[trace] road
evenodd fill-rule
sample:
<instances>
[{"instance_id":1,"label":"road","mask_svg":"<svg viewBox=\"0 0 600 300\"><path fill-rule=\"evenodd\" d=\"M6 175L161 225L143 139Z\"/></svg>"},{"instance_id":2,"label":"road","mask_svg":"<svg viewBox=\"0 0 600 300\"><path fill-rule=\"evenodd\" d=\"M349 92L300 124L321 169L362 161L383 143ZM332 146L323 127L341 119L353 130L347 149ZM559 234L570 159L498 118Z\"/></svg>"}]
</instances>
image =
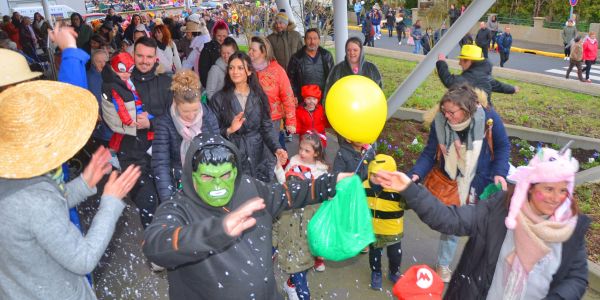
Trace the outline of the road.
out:
<instances>
[{"instance_id":1,"label":"road","mask_svg":"<svg viewBox=\"0 0 600 300\"><path fill-rule=\"evenodd\" d=\"M514 69L564 78L569 62L558 58L522 53L511 52L509 61L505 65L505 67ZM396 35L390 38L384 32L382 38L375 41L375 48L381 48L409 52L413 51L414 46L407 46L404 40L403 45L398 45L398 41ZM600 84L600 65L594 65L590 73L590 78L594 84ZM499 68L500 59L498 54L490 52L489 57L490 62L495 66ZM450 53L447 57L454 58L459 55L460 49L458 44ZM359 31L349 30L349 36L356 36L362 38L364 37ZM571 73L570 77L573 81L577 79L576 68Z\"/></svg>"}]
</instances>

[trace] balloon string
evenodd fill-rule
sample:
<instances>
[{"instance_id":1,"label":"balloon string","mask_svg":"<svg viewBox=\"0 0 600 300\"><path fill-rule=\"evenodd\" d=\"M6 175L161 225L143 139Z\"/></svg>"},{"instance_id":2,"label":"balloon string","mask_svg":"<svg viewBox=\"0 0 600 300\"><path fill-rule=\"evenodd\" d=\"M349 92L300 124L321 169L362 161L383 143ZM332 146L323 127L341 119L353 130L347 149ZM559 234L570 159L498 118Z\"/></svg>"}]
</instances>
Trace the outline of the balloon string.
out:
<instances>
[{"instance_id":1,"label":"balloon string","mask_svg":"<svg viewBox=\"0 0 600 300\"><path fill-rule=\"evenodd\" d=\"M368 154L372 151L374 152L374 147L370 144L369 144L367 149L363 155L362 156L354 172L356 174L357 174L360 168Z\"/></svg>"}]
</instances>

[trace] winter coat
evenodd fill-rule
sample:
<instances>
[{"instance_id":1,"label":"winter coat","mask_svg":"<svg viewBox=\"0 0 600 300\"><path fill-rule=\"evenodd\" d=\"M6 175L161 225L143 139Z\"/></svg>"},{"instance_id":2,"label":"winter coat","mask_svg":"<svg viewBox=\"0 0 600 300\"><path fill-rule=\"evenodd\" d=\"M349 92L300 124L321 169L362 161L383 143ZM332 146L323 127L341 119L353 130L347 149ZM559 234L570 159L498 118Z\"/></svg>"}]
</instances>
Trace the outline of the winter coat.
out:
<instances>
[{"instance_id":1,"label":"winter coat","mask_svg":"<svg viewBox=\"0 0 600 300\"><path fill-rule=\"evenodd\" d=\"M509 53L512 46L512 34L503 33L499 35L498 36L497 42L498 46L500 52L501 51L504 53Z\"/></svg>"},{"instance_id":2,"label":"winter coat","mask_svg":"<svg viewBox=\"0 0 600 300\"><path fill-rule=\"evenodd\" d=\"M77 17L80 19L80 26L77 28L74 27L75 31L77 34L76 43L78 48L84 49L88 49L89 51L89 42L93 34L93 30L92 29L89 25L85 23L83 19L79 13L73 13L70 18ZM117 23L112 23L115 24Z\"/></svg>"},{"instance_id":3,"label":"winter coat","mask_svg":"<svg viewBox=\"0 0 600 300\"><path fill-rule=\"evenodd\" d=\"M475 189L476 195L481 195L486 186L494 182L494 176L499 176L506 177L509 169L510 143L504 126L502 120L492 107L484 109L486 123L490 118L493 122L492 130L493 160L492 157L492 150L489 144L484 137L476 168L476 173L471 183L471 187ZM409 176L415 174L419 176L421 183L426 177L435 165L442 166L442 172L445 164L443 154L440 158L441 162L436 161L436 155L439 143L436 132L435 120L431 123L429 138L425 148L417 160L415 166L408 172ZM481 124L481 126L487 126L487 124Z\"/></svg>"},{"instance_id":4,"label":"winter coat","mask_svg":"<svg viewBox=\"0 0 600 300\"><path fill-rule=\"evenodd\" d=\"M227 62L222 61L222 58L218 58L215 63L215 64L211 66L207 76L208 79L206 85L205 90L207 94L209 100L219 91L223 88L225 80L227 73Z\"/></svg>"},{"instance_id":5,"label":"winter coat","mask_svg":"<svg viewBox=\"0 0 600 300\"><path fill-rule=\"evenodd\" d=\"M137 136L137 131L133 122L136 121L136 116L134 98L133 94L128 88L125 82L119 78L117 74L113 71L111 66L107 63L102 72L102 98L111 103L113 105L100 105L103 110L104 120L112 131L119 133L133 136Z\"/></svg>"},{"instance_id":6,"label":"winter coat","mask_svg":"<svg viewBox=\"0 0 600 300\"><path fill-rule=\"evenodd\" d=\"M434 32L434 45L438 43L441 38L446 34L447 30L447 29L440 28Z\"/></svg>"},{"instance_id":7,"label":"winter coat","mask_svg":"<svg viewBox=\"0 0 600 300\"><path fill-rule=\"evenodd\" d=\"M354 172L358 169L356 173L360 177L362 182L368 178L368 163L374 159L374 155L373 151L369 151L368 153L362 161L361 160L366 150L362 150L363 153L354 150L352 145L345 141L341 141L340 145L334 161L332 172L336 174L342 172Z\"/></svg>"},{"instance_id":8,"label":"winter coat","mask_svg":"<svg viewBox=\"0 0 600 300\"><path fill-rule=\"evenodd\" d=\"M410 33L413 38L416 44L417 42L417 41L421 40L423 35L420 25L419 27L415 26L413 26L411 31Z\"/></svg>"},{"instance_id":9,"label":"winter coat","mask_svg":"<svg viewBox=\"0 0 600 300\"><path fill-rule=\"evenodd\" d=\"M183 68L182 66L177 47L173 41L170 45L166 45L164 49L162 49L159 47L156 48L156 52L159 63L163 69L167 73L175 73Z\"/></svg>"},{"instance_id":10,"label":"winter coat","mask_svg":"<svg viewBox=\"0 0 600 300\"><path fill-rule=\"evenodd\" d=\"M325 100L328 92L335 82L344 77L352 75L361 75L366 77L372 80L379 85L380 88L383 88L383 83L381 74L378 69L376 65L372 63L365 60L365 56L364 51L361 46L361 56L360 56L358 72L355 74L352 69L349 62L347 57L341 62L335 65L329 74L326 83L326 87L322 94L322 104L325 108Z\"/></svg>"},{"instance_id":11,"label":"winter coat","mask_svg":"<svg viewBox=\"0 0 600 300\"><path fill-rule=\"evenodd\" d=\"M97 299L85 275L92 272L103 255L114 231L116 223L125 206L125 202L111 196L101 196L99 209L86 235L82 236L80 230L70 221L69 210L98 192L88 186L81 176L65 184L65 189L62 193L55 182L43 175L27 179L0 179L0 229L3 233L0 243L0 265L0 299Z\"/></svg>"},{"instance_id":12,"label":"winter coat","mask_svg":"<svg viewBox=\"0 0 600 300\"><path fill-rule=\"evenodd\" d=\"M168 200L178 189L178 184L182 178L181 151L181 144L183 139L177 130L174 123L170 112L168 112L157 118L156 123L154 138L152 142L152 158L151 162L157 191L161 202ZM213 112L206 104L202 104L203 115L202 118L202 133L219 133L218 122Z\"/></svg>"},{"instance_id":13,"label":"winter coat","mask_svg":"<svg viewBox=\"0 0 600 300\"><path fill-rule=\"evenodd\" d=\"M483 61L473 61L473 62L470 68L464 71L459 75L451 74L445 61L438 61L436 64L438 75L445 87L450 88L456 84L467 83L474 87L485 91L488 96L488 103L492 106L491 97L491 93L496 92L508 94L515 94L515 88L508 84L503 83L495 79L491 76L492 70L492 66L487 59Z\"/></svg>"},{"instance_id":14,"label":"winter coat","mask_svg":"<svg viewBox=\"0 0 600 300\"><path fill-rule=\"evenodd\" d=\"M29 30L29 26L25 26L26 25L22 24L19 30L20 38L20 42L23 48L31 48L35 51L36 41L37 43L37 38L34 33L33 33Z\"/></svg>"},{"instance_id":15,"label":"winter coat","mask_svg":"<svg viewBox=\"0 0 600 300\"><path fill-rule=\"evenodd\" d=\"M145 230L143 251L150 260L168 269L169 298L174 300L183 299L239 299L246 296L257 299L284 299L277 291L273 268L271 235L273 219L280 215L283 210L303 207L309 204L318 203L335 195L336 177L330 174L324 175L313 181L303 181L286 185L265 183L239 172L235 182L235 189L231 200L225 207L212 207L205 203L196 193L192 179L192 156L188 153L195 153L201 145L224 144L235 152L237 169L244 168L238 164L244 161L243 154L238 153L236 147L222 138L212 135L195 137L189 149L183 172L183 191L178 193L171 199L161 204L155 214L152 224ZM237 237L228 236L223 227L223 220L229 211L233 211L254 197L263 198L266 208L252 214L257 223Z\"/></svg>"},{"instance_id":16,"label":"winter coat","mask_svg":"<svg viewBox=\"0 0 600 300\"><path fill-rule=\"evenodd\" d=\"M38 28L35 22L34 21L33 27L35 34L38 36L41 49L42 48L47 48L48 30L51 29L50 24L45 20L43 19L39 22L43 22L42 23L39 28L38 30Z\"/></svg>"},{"instance_id":17,"label":"winter coat","mask_svg":"<svg viewBox=\"0 0 600 300\"><path fill-rule=\"evenodd\" d=\"M433 45L433 36L428 33L427 33L425 34L424 34L421 40L421 42L423 49L423 54L426 55L432 49Z\"/></svg>"},{"instance_id":18,"label":"winter coat","mask_svg":"<svg viewBox=\"0 0 600 300\"><path fill-rule=\"evenodd\" d=\"M220 57L220 44L214 39L209 42L205 44L200 53L200 57L198 61L198 67L200 79L201 83L203 87L207 87L207 83L209 72L211 68Z\"/></svg>"},{"instance_id":19,"label":"winter coat","mask_svg":"<svg viewBox=\"0 0 600 300\"><path fill-rule=\"evenodd\" d=\"M156 117L150 120L151 126L150 130L154 129L155 118L162 115L169 112L173 97L172 92L170 88L172 80L169 76L157 72L158 63L156 63L154 67L147 73L142 73L135 67L132 73L131 78L142 101L144 108L143 110Z\"/></svg>"},{"instance_id":20,"label":"winter coat","mask_svg":"<svg viewBox=\"0 0 600 300\"><path fill-rule=\"evenodd\" d=\"M368 39L373 37L375 33L374 26L371 21L370 18L367 18L363 20L361 30L362 33L365 37L365 39Z\"/></svg>"},{"instance_id":21,"label":"winter coat","mask_svg":"<svg viewBox=\"0 0 600 300\"><path fill-rule=\"evenodd\" d=\"M489 30L493 32L498 32L499 30L499 24L497 20L495 21L493 21L491 16L488 17L487 25L486 25Z\"/></svg>"},{"instance_id":22,"label":"winter coat","mask_svg":"<svg viewBox=\"0 0 600 300\"><path fill-rule=\"evenodd\" d=\"M574 62L581 62L583 59L583 46L581 42L577 43L573 43L573 44L571 47L570 60Z\"/></svg>"},{"instance_id":23,"label":"winter coat","mask_svg":"<svg viewBox=\"0 0 600 300\"><path fill-rule=\"evenodd\" d=\"M475 41L476 45L482 48L487 47L485 48L489 47L490 43L492 39L492 34L490 30L491 29L485 28L483 29L479 29L479 30L476 35Z\"/></svg>"},{"instance_id":24,"label":"winter coat","mask_svg":"<svg viewBox=\"0 0 600 300\"><path fill-rule=\"evenodd\" d=\"M452 9L451 7L448 11L448 15L452 23L457 20L460 16L460 10L456 8Z\"/></svg>"},{"instance_id":25,"label":"winter coat","mask_svg":"<svg viewBox=\"0 0 600 300\"><path fill-rule=\"evenodd\" d=\"M273 123L270 116L268 100L262 91L250 91L244 113L245 120L241 128L236 132L227 136L227 129L236 115L243 111L233 91L229 91L221 90L214 95L209 104L215 113L217 117L221 134L229 139L239 150L241 158L239 172L258 179L265 182L271 182L274 178L275 157L274 156L275 151L281 147L273 135Z\"/></svg>"},{"instance_id":26,"label":"winter coat","mask_svg":"<svg viewBox=\"0 0 600 300\"><path fill-rule=\"evenodd\" d=\"M295 108L297 103L289 80L285 71L275 60L272 60L265 69L256 72L261 86L265 94L267 95L270 107L270 114L273 121L279 120L285 118L285 126L296 126Z\"/></svg>"},{"instance_id":27,"label":"winter coat","mask_svg":"<svg viewBox=\"0 0 600 300\"><path fill-rule=\"evenodd\" d=\"M583 44L583 60L587 60L596 61L598 54L597 56L598 50L598 40L596 39L593 40L589 38L586 38Z\"/></svg>"},{"instance_id":28,"label":"winter coat","mask_svg":"<svg viewBox=\"0 0 600 300\"><path fill-rule=\"evenodd\" d=\"M20 30L11 22L7 22L9 23L4 23L2 29L3 30L9 35L10 40L12 40L16 44L18 49L22 49L22 47L20 41Z\"/></svg>"},{"instance_id":29,"label":"winter coat","mask_svg":"<svg viewBox=\"0 0 600 300\"><path fill-rule=\"evenodd\" d=\"M570 44L573 39L577 36L578 32L577 28L574 26L565 26L562 31L561 33L562 41L563 39L563 44L568 45Z\"/></svg>"},{"instance_id":30,"label":"winter coat","mask_svg":"<svg viewBox=\"0 0 600 300\"><path fill-rule=\"evenodd\" d=\"M360 1L356 1L356 3L354 5L354 12L356 13L360 13L362 9L362 5Z\"/></svg>"},{"instance_id":31,"label":"winter coat","mask_svg":"<svg viewBox=\"0 0 600 300\"><path fill-rule=\"evenodd\" d=\"M287 69L287 66L292 55L298 51L303 47L303 40L299 33L295 29L296 25L292 22L289 22L287 29L282 32L276 32L274 28L275 24L274 22L273 27L273 32L267 38L271 44L274 56L277 61L281 67L285 70Z\"/></svg>"},{"instance_id":32,"label":"winter coat","mask_svg":"<svg viewBox=\"0 0 600 300\"><path fill-rule=\"evenodd\" d=\"M457 267L448 286L444 299L486 299L489 290L493 279L496 266L507 231L505 224L505 219L508 214L505 192L499 192L484 201L480 201L477 205L455 206L446 206L427 191L424 187L411 183L407 189L401 193L410 208L414 210L421 220L432 229L448 235L468 236L469 238ZM553 276L546 299L581 299L586 291L588 271L585 241L585 233L590 223L590 219L586 215L579 214L573 234L568 240L562 243L562 254L559 268Z\"/></svg>"},{"instance_id":33,"label":"winter coat","mask_svg":"<svg viewBox=\"0 0 600 300\"><path fill-rule=\"evenodd\" d=\"M393 11L389 11L386 15L386 26L392 26L392 28L395 24L395 15Z\"/></svg>"},{"instance_id":34,"label":"winter coat","mask_svg":"<svg viewBox=\"0 0 600 300\"><path fill-rule=\"evenodd\" d=\"M305 79L305 71L304 66L307 64L312 64L312 60L306 53L306 46L304 46L291 57L287 68L287 72L293 92L299 103L302 102L301 91L302 86L306 85L307 83ZM327 78L334 65L333 57L329 51L319 46L317 52L322 62L323 68L323 73L324 77L322 83L318 84L323 92Z\"/></svg>"},{"instance_id":35,"label":"winter coat","mask_svg":"<svg viewBox=\"0 0 600 300\"><path fill-rule=\"evenodd\" d=\"M310 112L306 109L304 105L299 105L296 110L297 124L296 132L300 137L300 138L310 130L316 133L325 134L325 128L330 127L323 107L321 104L317 104L317 105L314 111Z\"/></svg>"},{"instance_id":36,"label":"winter coat","mask_svg":"<svg viewBox=\"0 0 600 300\"><path fill-rule=\"evenodd\" d=\"M375 26L379 26L381 23L382 18L382 14L381 11L372 11L371 14L371 23Z\"/></svg>"}]
</instances>

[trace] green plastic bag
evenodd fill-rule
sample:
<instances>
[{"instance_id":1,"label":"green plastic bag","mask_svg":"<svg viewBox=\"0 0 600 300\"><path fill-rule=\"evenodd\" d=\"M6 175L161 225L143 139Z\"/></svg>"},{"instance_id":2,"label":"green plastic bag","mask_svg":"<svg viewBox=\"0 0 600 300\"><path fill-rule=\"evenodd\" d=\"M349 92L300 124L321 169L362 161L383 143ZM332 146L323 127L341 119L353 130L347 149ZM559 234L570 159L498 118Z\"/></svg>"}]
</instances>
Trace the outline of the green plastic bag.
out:
<instances>
[{"instance_id":1,"label":"green plastic bag","mask_svg":"<svg viewBox=\"0 0 600 300\"><path fill-rule=\"evenodd\" d=\"M375 241L375 237L372 225L372 217L368 206L365 192L362 183L357 175L344 179L337 183L336 188L336 196L330 200L324 202L320 207L308 224L307 233L308 242L311 252L315 256L319 256L328 260L339 261L347 259L355 256L364 248Z\"/></svg>"},{"instance_id":2,"label":"green plastic bag","mask_svg":"<svg viewBox=\"0 0 600 300\"><path fill-rule=\"evenodd\" d=\"M502 190L502 186L500 183L496 184L492 184L494 183L487 185L483 192L480 196L479 199L482 200L486 200L493 194Z\"/></svg>"}]
</instances>

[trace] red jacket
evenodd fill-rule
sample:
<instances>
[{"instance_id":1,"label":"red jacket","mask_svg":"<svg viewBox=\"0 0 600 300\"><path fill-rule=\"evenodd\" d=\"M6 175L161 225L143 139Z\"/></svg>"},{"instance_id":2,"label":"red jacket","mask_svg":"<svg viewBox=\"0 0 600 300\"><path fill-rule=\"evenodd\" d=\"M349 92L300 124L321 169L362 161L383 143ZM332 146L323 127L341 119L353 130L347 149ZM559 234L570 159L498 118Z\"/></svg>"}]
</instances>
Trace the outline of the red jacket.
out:
<instances>
[{"instance_id":1,"label":"red jacket","mask_svg":"<svg viewBox=\"0 0 600 300\"><path fill-rule=\"evenodd\" d=\"M307 110L304 106L298 106L296 110L297 125L296 129L296 133L301 137L309 131L325 135L325 128L331 127L328 122L323 108L321 104L317 104L316 108L312 113ZM326 142L323 141L324 146L326 146Z\"/></svg>"},{"instance_id":2,"label":"red jacket","mask_svg":"<svg viewBox=\"0 0 600 300\"><path fill-rule=\"evenodd\" d=\"M12 22L8 22L8 23L3 24L2 28L9 36L10 40L11 40L17 44L18 49L22 49L20 41L20 36L19 29L15 27L15 26Z\"/></svg>"},{"instance_id":3,"label":"red jacket","mask_svg":"<svg viewBox=\"0 0 600 300\"><path fill-rule=\"evenodd\" d=\"M296 100L289 80L286 71L273 59L265 69L257 72L258 77L260 84L268 98L270 106L272 120L279 120L285 117L285 126L296 126L296 115L295 117Z\"/></svg>"},{"instance_id":4,"label":"red jacket","mask_svg":"<svg viewBox=\"0 0 600 300\"><path fill-rule=\"evenodd\" d=\"M597 39L593 40L586 38L583 44L583 60L590 60L595 61L597 57L598 47L598 41Z\"/></svg>"}]
</instances>

